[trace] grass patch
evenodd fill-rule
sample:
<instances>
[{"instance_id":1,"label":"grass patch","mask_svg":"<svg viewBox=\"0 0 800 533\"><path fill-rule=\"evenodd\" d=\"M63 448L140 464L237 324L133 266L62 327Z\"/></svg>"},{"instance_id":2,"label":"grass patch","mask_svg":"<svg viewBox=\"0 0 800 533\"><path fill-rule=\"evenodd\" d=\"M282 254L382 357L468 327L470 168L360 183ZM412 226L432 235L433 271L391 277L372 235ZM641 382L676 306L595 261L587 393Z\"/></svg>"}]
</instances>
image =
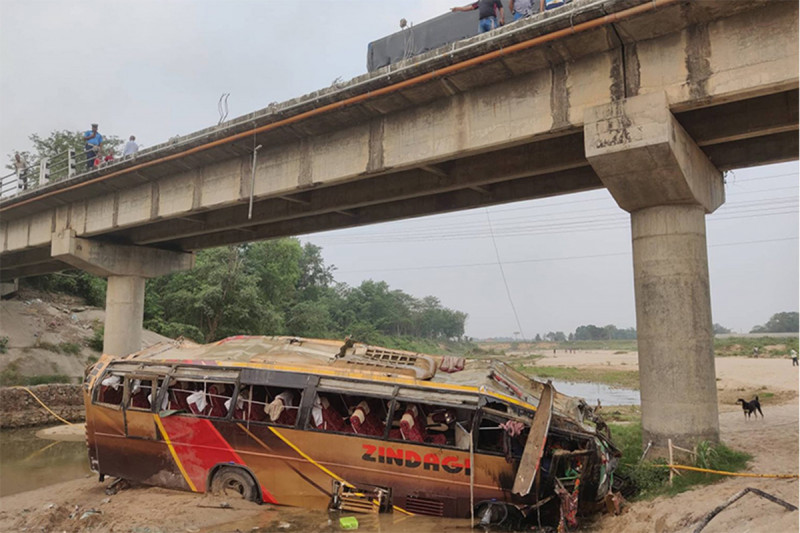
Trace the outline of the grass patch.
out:
<instances>
[{"instance_id":1,"label":"grass patch","mask_svg":"<svg viewBox=\"0 0 800 533\"><path fill-rule=\"evenodd\" d=\"M524 351L551 351L554 349L561 351L568 349L579 350L610 350L626 352L638 351L638 345L635 339L627 340L623 339L617 340L608 340L553 342L544 341L540 342L482 342L478 345L485 350L506 350L510 349Z\"/></svg>"},{"instance_id":2,"label":"grass patch","mask_svg":"<svg viewBox=\"0 0 800 533\"><path fill-rule=\"evenodd\" d=\"M18 385L27 386L51 383L72 383L74 380L68 376L61 374L54 374L34 376L22 376L19 372L19 361L13 361L8 364L4 370L0 371L0 386L13 386Z\"/></svg>"},{"instance_id":3,"label":"grass patch","mask_svg":"<svg viewBox=\"0 0 800 533\"><path fill-rule=\"evenodd\" d=\"M579 382L589 382L602 383L613 386L635 389L639 389L639 372L634 370L624 370L589 368L580 369L575 367L523 366L519 369L525 373L538 378L546 378L564 381Z\"/></svg>"},{"instance_id":4,"label":"grass patch","mask_svg":"<svg viewBox=\"0 0 800 533\"><path fill-rule=\"evenodd\" d=\"M614 422L623 424L638 423L641 419L641 407L637 405L623 405L621 406L603 407L599 413L608 424Z\"/></svg>"},{"instance_id":5,"label":"grass patch","mask_svg":"<svg viewBox=\"0 0 800 533\"><path fill-rule=\"evenodd\" d=\"M33 347L36 348L41 349L49 351L56 353L61 353L61 348L57 345L47 342L39 342Z\"/></svg>"},{"instance_id":6,"label":"grass patch","mask_svg":"<svg viewBox=\"0 0 800 533\"><path fill-rule=\"evenodd\" d=\"M103 349L104 338L104 327L99 325L94 328L94 332L92 337L87 341L88 346L92 349L97 352L102 353Z\"/></svg>"},{"instance_id":7,"label":"grass patch","mask_svg":"<svg viewBox=\"0 0 800 533\"><path fill-rule=\"evenodd\" d=\"M642 431L640 422L628 424L609 423L613 441L623 454L617 472L629 477L637 488L636 500L647 500L660 495L674 495L685 491L695 486L709 484L719 481L723 476L698 472L682 471L682 475L674 477L672 486L668 485L669 469L663 466L667 464L663 459L639 462L642 452ZM688 465L715 470L734 472L743 470L752 457L748 454L733 450L723 444L712 445L704 442L697 446L698 455L694 463Z\"/></svg>"},{"instance_id":8,"label":"grass patch","mask_svg":"<svg viewBox=\"0 0 800 533\"><path fill-rule=\"evenodd\" d=\"M738 356L753 357L753 348L759 348L759 357L769 358L770 357L784 357L789 355L790 350L798 351L798 337L766 337L740 337L718 338L714 338L714 352L716 356Z\"/></svg>"},{"instance_id":9,"label":"grass patch","mask_svg":"<svg viewBox=\"0 0 800 533\"><path fill-rule=\"evenodd\" d=\"M9 340L9 337L5 336L1 336L0 339L0 354L4 354L7 353Z\"/></svg>"},{"instance_id":10,"label":"grass patch","mask_svg":"<svg viewBox=\"0 0 800 533\"><path fill-rule=\"evenodd\" d=\"M81 346L76 343L63 342L58 345L62 353L73 355L79 355L81 351Z\"/></svg>"}]
</instances>

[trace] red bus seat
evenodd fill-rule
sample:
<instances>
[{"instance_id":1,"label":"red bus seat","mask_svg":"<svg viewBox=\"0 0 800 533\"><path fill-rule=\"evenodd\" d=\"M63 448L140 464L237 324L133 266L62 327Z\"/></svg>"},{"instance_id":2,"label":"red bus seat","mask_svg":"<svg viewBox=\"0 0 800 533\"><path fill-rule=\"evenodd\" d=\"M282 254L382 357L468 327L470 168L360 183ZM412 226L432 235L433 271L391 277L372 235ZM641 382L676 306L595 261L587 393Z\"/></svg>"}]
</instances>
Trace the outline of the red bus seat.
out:
<instances>
[{"instance_id":1,"label":"red bus seat","mask_svg":"<svg viewBox=\"0 0 800 533\"><path fill-rule=\"evenodd\" d=\"M363 400L357 406L350 417L350 422L354 433L372 436L379 436L383 435L384 429L383 424L377 416L371 409L367 401Z\"/></svg>"}]
</instances>

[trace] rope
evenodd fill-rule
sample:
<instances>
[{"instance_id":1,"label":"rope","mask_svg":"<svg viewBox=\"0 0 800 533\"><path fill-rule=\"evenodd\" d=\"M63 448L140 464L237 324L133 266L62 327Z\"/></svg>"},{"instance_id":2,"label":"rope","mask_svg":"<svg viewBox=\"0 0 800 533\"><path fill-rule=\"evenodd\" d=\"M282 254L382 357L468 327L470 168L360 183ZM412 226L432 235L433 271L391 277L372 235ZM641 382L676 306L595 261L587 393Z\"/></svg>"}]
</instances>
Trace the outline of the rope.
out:
<instances>
[{"instance_id":1,"label":"rope","mask_svg":"<svg viewBox=\"0 0 800 533\"><path fill-rule=\"evenodd\" d=\"M764 474L731 472L707 469L682 465L672 464L656 464L651 466L657 467L679 469L692 471L722 475L741 477L769 478L792 479L800 477L798 474Z\"/></svg>"},{"instance_id":2,"label":"rope","mask_svg":"<svg viewBox=\"0 0 800 533\"><path fill-rule=\"evenodd\" d=\"M30 390L26 387L22 386L14 386L10 388L12 388L24 390L30 394L35 400L51 414L60 421L67 425L73 425L72 423L66 420L58 415L53 411L43 402Z\"/></svg>"}]
</instances>

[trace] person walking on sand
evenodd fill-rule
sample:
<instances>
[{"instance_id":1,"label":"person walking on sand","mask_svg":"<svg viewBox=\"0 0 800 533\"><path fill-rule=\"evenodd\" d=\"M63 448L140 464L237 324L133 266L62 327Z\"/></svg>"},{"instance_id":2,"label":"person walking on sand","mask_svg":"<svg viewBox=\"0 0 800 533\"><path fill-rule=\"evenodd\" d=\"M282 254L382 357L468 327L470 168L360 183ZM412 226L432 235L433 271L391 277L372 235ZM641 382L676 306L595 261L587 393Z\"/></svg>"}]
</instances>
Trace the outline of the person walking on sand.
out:
<instances>
[{"instance_id":1,"label":"person walking on sand","mask_svg":"<svg viewBox=\"0 0 800 533\"><path fill-rule=\"evenodd\" d=\"M795 366L800 366L798 363L798 354L796 350L792 349L790 352L790 355L792 359L792 365Z\"/></svg>"}]
</instances>

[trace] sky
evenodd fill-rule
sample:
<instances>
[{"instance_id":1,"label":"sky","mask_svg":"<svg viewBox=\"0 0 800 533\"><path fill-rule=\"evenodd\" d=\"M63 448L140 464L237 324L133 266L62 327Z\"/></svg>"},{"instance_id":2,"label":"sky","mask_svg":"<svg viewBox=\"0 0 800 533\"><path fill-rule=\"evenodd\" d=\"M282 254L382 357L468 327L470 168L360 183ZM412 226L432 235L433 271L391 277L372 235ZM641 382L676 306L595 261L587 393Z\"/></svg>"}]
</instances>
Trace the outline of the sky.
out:
<instances>
[{"instance_id":1,"label":"sky","mask_svg":"<svg viewBox=\"0 0 800 533\"><path fill-rule=\"evenodd\" d=\"M97 121L103 134L126 138L133 133L144 148L218 123L219 95L230 92L228 120L330 85L335 79L347 80L366 72L367 43L398 30L401 17L415 24L442 14L460 2L437 0L358 0L289 2L269 0L152 0L87 2L74 0L0 0L0 157L31 148L28 135L47 136L52 130L84 130ZM416 297L436 296L445 306L468 313L466 334L475 338L524 336L529 338L552 331L572 332L584 324L636 327L629 216L617 206L605 190L584 193L305 236L301 239L321 246L326 263L336 266L335 279L355 286L368 279L381 280ZM713 321L737 332L746 332L779 311L798 311L798 163L736 170L727 177L727 203L706 218Z\"/></svg>"}]
</instances>

